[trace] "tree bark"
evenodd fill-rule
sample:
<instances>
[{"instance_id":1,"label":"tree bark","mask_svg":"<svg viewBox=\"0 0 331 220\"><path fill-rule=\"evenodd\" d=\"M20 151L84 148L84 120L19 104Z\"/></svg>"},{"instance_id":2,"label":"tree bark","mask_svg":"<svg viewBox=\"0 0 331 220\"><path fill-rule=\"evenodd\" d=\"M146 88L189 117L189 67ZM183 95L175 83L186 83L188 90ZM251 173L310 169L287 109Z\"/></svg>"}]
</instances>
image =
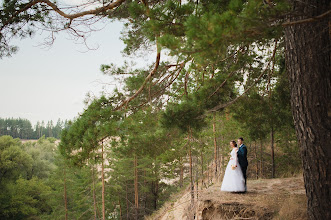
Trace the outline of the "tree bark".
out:
<instances>
[{"instance_id":1,"label":"tree bark","mask_svg":"<svg viewBox=\"0 0 331 220\"><path fill-rule=\"evenodd\" d=\"M291 105L297 137L300 145L306 194L308 198L308 213L309 219L331 219L330 199L331 197L331 168L330 164L331 154L330 142L331 136L330 132L331 128L331 107L330 103L331 97L330 50L330 16L326 16L322 19L311 22L286 26L285 29L286 63L289 77L291 92ZM301 16L289 18L289 22L315 17L330 10L330 0L303 0L301 1L292 1L293 11Z\"/></svg>"}]
</instances>

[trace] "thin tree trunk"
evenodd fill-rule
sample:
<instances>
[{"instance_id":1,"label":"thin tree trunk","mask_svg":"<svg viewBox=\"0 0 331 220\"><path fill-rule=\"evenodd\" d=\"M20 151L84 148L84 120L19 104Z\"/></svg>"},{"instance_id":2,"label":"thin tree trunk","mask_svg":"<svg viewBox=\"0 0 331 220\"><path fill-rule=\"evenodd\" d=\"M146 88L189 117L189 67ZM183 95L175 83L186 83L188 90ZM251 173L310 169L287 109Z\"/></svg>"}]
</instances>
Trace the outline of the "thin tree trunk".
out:
<instances>
[{"instance_id":1,"label":"thin tree trunk","mask_svg":"<svg viewBox=\"0 0 331 220\"><path fill-rule=\"evenodd\" d=\"M120 200L120 195L118 192L118 202L120 210L120 220L122 220L122 208Z\"/></svg>"},{"instance_id":2,"label":"thin tree trunk","mask_svg":"<svg viewBox=\"0 0 331 220\"><path fill-rule=\"evenodd\" d=\"M190 178L191 194L191 204L195 203L194 202L194 184L193 177L193 173L192 158L191 147L189 144L189 152L190 168Z\"/></svg>"},{"instance_id":3,"label":"thin tree trunk","mask_svg":"<svg viewBox=\"0 0 331 220\"><path fill-rule=\"evenodd\" d=\"M158 209L157 208L158 196L159 196L158 191L159 193L159 183L158 182L160 181L156 180L155 183L155 192L154 197L155 195L154 200L154 210Z\"/></svg>"},{"instance_id":4,"label":"thin tree trunk","mask_svg":"<svg viewBox=\"0 0 331 220\"><path fill-rule=\"evenodd\" d=\"M199 176L198 161L198 157L196 157L195 162L195 167L194 165L196 172L194 173L196 173L195 177L196 183L196 195L197 201L199 197L198 196L198 191L199 187L198 189L199 183Z\"/></svg>"},{"instance_id":5,"label":"thin tree trunk","mask_svg":"<svg viewBox=\"0 0 331 220\"><path fill-rule=\"evenodd\" d=\"M203 153L201 150L201 170L202 178L201 189L201 191L204 185L204 162L203 157Z\"/></svg>"},{"instance_id":6,"label":"thin tree trunk","mask_svg":"<svg viewBox=\"0 0 331 220\"><path fill-rule=\"evenodd\" d=\"M184 167L182 163L183 163L182 160L182 156L180 159L181 166L180 164L180 187L183 187L183 179L184 171Z\"/></svg>"},{"instance_id":7,"label":"thin tree trunk","mask_svg":"<svg viewBox=\"0 0 331 220\"><path fill-rule=\"evenodd\" d=\"M128 190L127 183L125 184L126 188L126 206L127 216L127 220L129 219L129 211L128 196Z\"/></svg>"},{"instance_id":8,"label":"thin tree trunk","mask_svg":"<svg viewBox=\"0 0 331 220\"><path fill-rule=\"evenodd\" d=\"M65 220L68 220L68 212L67 199L67 195L66 180L66 167L64 167L64 201L65 205L64 203L65 207Z\"/></svg>"},{"instance_id":9,"label":"thin tree trunk","mask_svg":"<svg viewBox=\"0 0 331 220\"><path fill-rule=\"evenodd\" d=\"M217 158L218 172L218 180L220 178L221 174L221 163L220 150L220 146L218 143L217 148Z\"/></svg>"},{"instance_id":10,"label":"thin tree trunk","mask_svg":"<svg viewBox=\"0 0 331 220\"><path fill-rule=\"evenodd\" d=\"M223 172L222 168L223 170L223 156L224 155L220 154L220 169L219 170L221 178L222 176Z\"/></svg>"},{"instance_id":11,"label":"thin tree trunk","mask_svg":"<svg viewBox=\"0 0 331 220\"><path fill-rule=\"evenodd\" d=\"M137 162L138 164L137 160L137 156L135 154L134 159L134 177L135 175L134 181L135 197L135 219L138 219L138 211L139 205L138 188L138 173Z\"/></svg>"},{"instance_id":12,"label":"thin tree trunk","mask_svg":"<svg viewBox=\"0 0 331 220\"><path fill-rule=\"evenodd\" d=\"M216 133L216 121L215 114L216 114L214 111L213 116L213 131L214 147L214 157L215 169L214 173L215 171L214 175L216 181L218 171L217 156L217 148Z\"/></svg>"},{"instance_id":13,"label":"thin tree trunk","mask_svg":"<svg viewBox=\"0 0 331 220\"><path fill-rule=\"evenodd\" d=\"M275 178L275 165L274 150L274 129L272 125L271 130L271 149L272 165L272 178Z\"/></svg>"},{"instance_id":14,"label":"thin tree trunk","mask_svg":"<svg viewBox=\"0 0 331 220\"><path fill-rule=\"evenodd\" d=\"M220 161L220 173L222 178L224 171L224 169L223 171L224 167L224 163L223 165L224 161L224 158L222 152L223 152L222 149L222 145L220 145L219 149L220 147L220 155L219 153ZM224 134L222 137L222 143L224 143Z\"/></svg>"},{"instance_id":15,"label":"thin tree trunk","mask_svg":"<svg viewBox=\"0 0 331 220\"><path fill-rule=\"evenodd\" d=\"M330 14L319 19L311 19L311 21L300 24L289 25L285 27L285 33L286 61L290 84L291 92L291 105L297 137L300 145L306 194L308 198L308 213L309 219L331 219L330 199L331 195L331 150L330 146L331 134L331 107L330 103L331 97L331 76L330 71L331 67L330 52ZM330 0L302 0L300 1L291 1L292 5L292 10L297 14L303 15L289 18L290 22L316 17L330 10Z\"/></svg>"},{"instance_id":16,"label":"thin tree trunk","mask_svg":"<svg viewBox=\"0 0 331 220\"><path fill-rule=\"evenodd\" d=\"M105 220L105 187L104 172L104 145L102 140L102 156L101 154L102 158L102 206L103 220Z\"/></svg>"},{"instance_id":17,"label":"thin tree trunk","mask_svg":"<svg viewBox=\"0 0 331 220\"><path fill-rule=\"evenodd\" d=\"M254 151L256 163L256 179L260 178L259 177L259 168L257 151L257 145L255 141L254 143Z\"/></svg>"},{"instance_id":18,"label":"thin tree trunk","mask_svg":"<svg viewBox=\"0 0 331 220\"><path fill-rule=\"evenodd\" d=\"M260 142L261 140L260 147L260 177L263 178L264 174L263 159L263 143L261 139Z\"/></svg>"},{"instance_id":19,"label":"thin tree trunk","mask_svg":"<svg viewBox=\"0 0 331 220\"><path fill-rule=\"evenodd\" d=\"M144 204L143 214L145 217L146 213L147 201L147 191L145 191L144 194L143 198ZM146 177L146 170L144 170L144 178L143 176L144 180L144 186L148 185L147 184Z\"/></svg>"},{"instance_id":20,"label":"thin tree trunk","mask_svg":"<svg viewBox=\"0 0 331 220\"><path fill-rule=\"evenodd\" d=\"M207 183L206 188L208 188L210 182L209 171L209 161L207 164Z\"/></svg>"},{"instance_id":21,"label":"thin tree trunk","mask_svg":"<svg viewBox=\"0 0 331 220\"><path fill-rule=\"evenodd\" d=\"M188 138L188 143L189 153L190 169L190 182L191 196L190 213L190 219L193 219L194 207L194 188L193 175L193 171L192 156L190 140L190 135L191 131L189 127Z\"/></svg>"},{"instance_id":22,"label":"thin tree trunk","mask_svg":"<svg viewBox=\"0 0 331 220\"><path fill-rule=\"evenodd\" d=\"M94 219L96 220L97 218L97 205L96 200L95 185L95 179L94 170L94 166L92 166L92 185L93 189L92 190L93 196L94 212Z\"/></svg>"}]
</instances>

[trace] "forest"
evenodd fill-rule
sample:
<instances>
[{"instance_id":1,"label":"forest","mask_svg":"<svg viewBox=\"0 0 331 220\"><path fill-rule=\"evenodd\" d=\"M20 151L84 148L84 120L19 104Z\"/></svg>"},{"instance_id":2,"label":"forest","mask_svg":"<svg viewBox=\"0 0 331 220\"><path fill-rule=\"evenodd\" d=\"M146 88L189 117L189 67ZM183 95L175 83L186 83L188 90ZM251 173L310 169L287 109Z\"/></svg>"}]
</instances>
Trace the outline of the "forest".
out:
<instances>
[{"instance_id":1,"label":"forest","mask_svg":"<svg viewBox=\"0 0 331 220\"><path fill-rule=\"evenodd\" d=\"M224 167L229 159L228 154L230 152L229 141L240 136L245 137L245 142L249 147L249 179L289 177L302 172L298 148L292 121L281 117L278 126L274 131L274 149L271 148L271 130L267 122L254 126L256 119L251 118L249 123L242 123L242 117L248 116L238 114L236 108L228 108L224 112L212 114L205 119L204 126L186 131L179 128L169 128L167 124L158 123L167 117L164 111L157 111L146 107L143 112L132 114L124 118L115 118L112 123L108 120L100 128L88 126L87 131L85 126L94 123L93 118L100 113L100 109L94 109L107 104L104 97L91 104L81 117L75 121L65 130L59 148L55 142L56 139L43 137L36 142L27 142L22 144L20 140L7 136L0 137L1 175L1 195L0 214L1 219L102 219L103 214L108 219L142 219L161 207L171 195L193 184L195 190L205 188L219 180L224 171ZM253 103L246 102L235 106L240 109L245 106L250 106L251 111L257 111L262 105L255 104L267 101L257 96ZM261 109L259 117L268 117ZM259 127L265 127L263 135Z\"/></svg>"},{"instance_id":2,"label":"forest","mask_svg":"<svg viewBox=\"0 0 331 220\"><path fill-rule=\"evenodd\" d=\"M44 121L40 122L38 121L36 125L33 127L30 121L26 119L18 118L19 119L9 118L0 118L0 136L8 135L14 138L25 139L38 139L42 137L42 136L49 137L53 137L59 140L62 129L67 125L65 124L69 123L67 121L63 121L59 119L55 125L54 125L53 121L48 121L46 124Z\"/></svg>"},{"instance_id":3,"label":"forest","mask_svg":"<svg viewBox=\"0 0 331 220\"><path fill-rule=\"evenodd\" d=\"M156 61L141 69L126 61L122 66L115 63L100 64L100 70L111 78L118 87L111 93L104 93L97 97L87 97L86 108L61 131L61 142L57 146L53 138L41 137L37 143L23 143L9 136L0 136L1 172L1 190L0 219L143 219L157 210L176 192L187 188L190 193L190 219L194 219L196 192L220 181L231 150L228 142L243 137L248 148L248 179L280 178L303 174L307 203L307 215L309 219L329 219L331 215L330 208L330 150L326 144L330 139L331 122L330 107L331 94L329 17L330 13L329 1L315 1L209 0L205 1L151 0L127 0L107 1L100 5L98 1L92 1L88 9L84 5L66 8L55 2L48 0L24 1L4 1L1 9L0 57L13 55L18 49L9 42L14 37L29 37L40 25L52 34L65 30L75 37L85 39L86 26L90 27L101 18L124 23L122 39L126 46L123 53L129 56L142 56L153 52Z\"/></svg>"}]
</instances>

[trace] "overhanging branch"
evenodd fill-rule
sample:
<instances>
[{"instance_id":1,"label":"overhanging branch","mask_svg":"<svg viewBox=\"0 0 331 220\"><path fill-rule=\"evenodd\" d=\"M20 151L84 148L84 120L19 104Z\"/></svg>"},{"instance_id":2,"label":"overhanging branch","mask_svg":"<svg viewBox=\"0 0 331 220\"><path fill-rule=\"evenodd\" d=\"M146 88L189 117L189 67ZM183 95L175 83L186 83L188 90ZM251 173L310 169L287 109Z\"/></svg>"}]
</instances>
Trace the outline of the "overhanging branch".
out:
<instances>
[{"instance_id":1,"label":"overhanging branch","mask_svg":"<svg viewBox=\"0 0 331 220\"><path fill-rule=\"evenodd\" d=\"M55 4L48 0L35 0L38 4L38 2L42 2L46 4L52 8L52 9L63 17L70 19L74 19L80 17L82 17L86 15L94 15L98 14L102 12L105 12L121 5L125 0L118 0L101 7L99 7L95 9L85 11L73 14L67 14L59 9Z\"/></svg>"},{"instance_id":2,"label":"overhanging branch","mask_svg":"<svg viewBox=\"0 0 331 220\"><path fill-rule=\"evenodd\" d=\"M115 8L121 5L125 0L118 0L101 7L99 7L95 9L85 11L73 14L68 14L63 11L57 7L58 6L49 0L34 0L26 4L26 6L19 10L14 13L12 17L7 20L2 26L0 30L2 30L9 24L13 21L15 17L19 15L19 14L28 10L33 6L39 3L43 3L49 6L50 7L57 13L63 17L69 19L71 24L72 20L76 18L82 17L88 15L96 15L102 12L106 12L107 11Z\"/></svg>"},{"instance_id":3,"label":"overhanging branch","mask_svg":"<svg viewBox=\"0 0 331 220\"><path fill-rule=\"evenodd\" d=\"M301 24L308 23L320 20L327 16L331 14L331 10L328 11L318 16L306 19L296 21L288 22L283 23L282 26L286 27L287 26Z\"/></svg>"},{"instance_id":4,"label":"overhanging branch","mask_svg":"<svg viewBox=\"0 0 331 220\"><path fill-rule=\"evenodd\" d=\"M178 77L181 71L184 67L187 62L188 61L185 61L180 64L179 65L178 63L179 67L176 71L178 73L174 76L173 77L168 84L155 93L151 95L151 99L155 99L153 98L160 96L167 88L173 84L173 83ZM138 106L138 108L140 108L147 104L149 101L150 100L146 101Z\"/></svg>"},{"instance_id":5,"label":"overhanging branch","mask_svg":"<svg viewBox=\"0 0 331 220\"><path fill-rule=\"evenodd\" d=\"M159 48L157 45L157 53L156 58L155 65L153 69L145 79L145 80L138 90L135 93L135 94L125 100L114 109L117 110L118 110L125 106L127 106L127 104L139 95L142 91L147 83L155 73L156 73L159 66L160 61L161 53L159 50ZM158 46L158 43L157 44Z\"/></svg>"}]
</instances>

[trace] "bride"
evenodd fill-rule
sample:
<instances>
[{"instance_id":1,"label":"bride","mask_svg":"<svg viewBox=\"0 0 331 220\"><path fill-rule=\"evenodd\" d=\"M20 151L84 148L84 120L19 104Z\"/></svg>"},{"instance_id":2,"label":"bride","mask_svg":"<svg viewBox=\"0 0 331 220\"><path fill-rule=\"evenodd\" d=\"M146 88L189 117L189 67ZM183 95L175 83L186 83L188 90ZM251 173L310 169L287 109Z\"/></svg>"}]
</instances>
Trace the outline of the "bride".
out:
<instances>
[{"instance_id":1,"label":"bride","mask_svg":"<svg viewBox=\"0 0 331 220\"><path fill-rule=\"evenodd\" d=\"M245 180L237 158L237 152L238 150L237 145L235 141L230 141L230 146L232 147L231 156L230 160L226 168L225 174L224 175L223 182L221 187L221 191L236 192L245 192Z\"/></svg>"}]
</instances>

